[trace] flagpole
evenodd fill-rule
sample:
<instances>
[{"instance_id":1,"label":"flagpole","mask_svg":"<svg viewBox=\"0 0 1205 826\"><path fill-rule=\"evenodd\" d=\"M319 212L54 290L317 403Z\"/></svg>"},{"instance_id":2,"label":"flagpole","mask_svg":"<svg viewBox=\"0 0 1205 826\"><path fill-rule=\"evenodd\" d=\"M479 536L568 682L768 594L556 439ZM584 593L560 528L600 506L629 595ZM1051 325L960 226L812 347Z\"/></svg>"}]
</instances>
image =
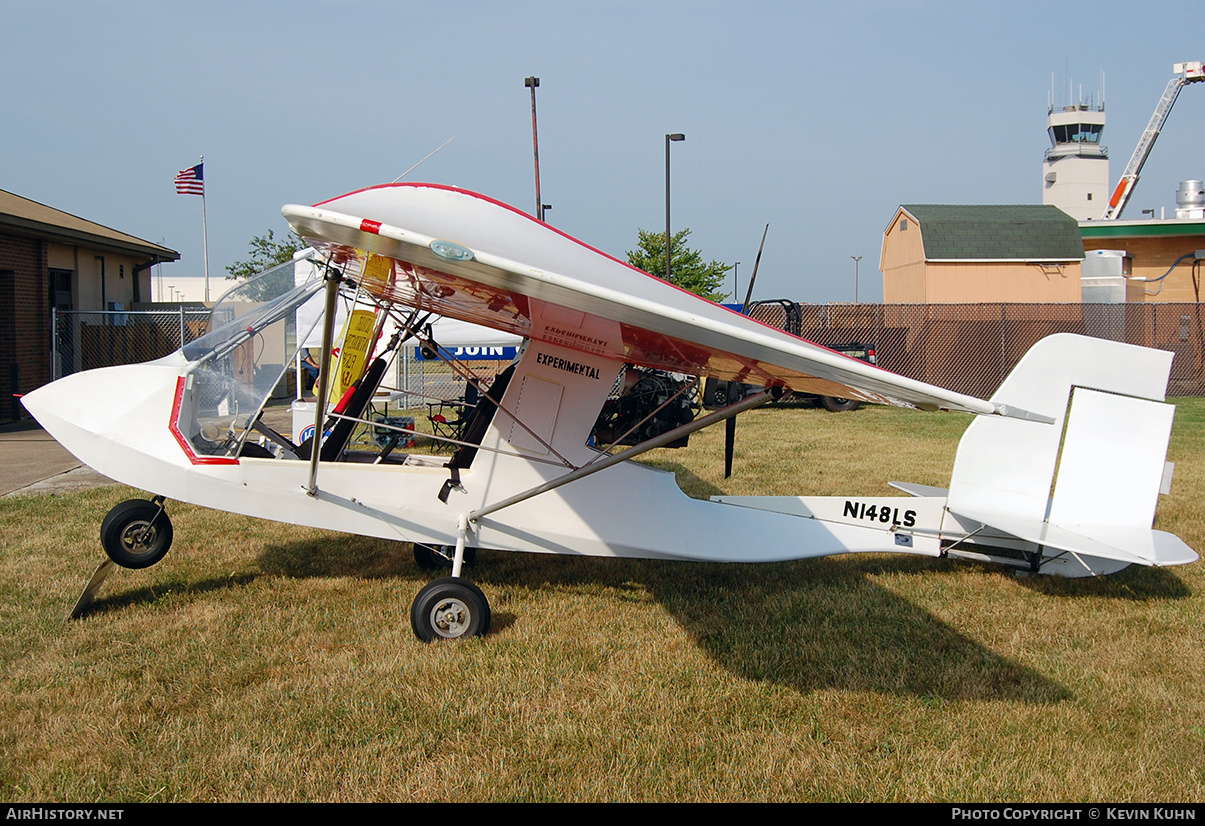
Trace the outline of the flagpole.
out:
<instances>
[{"instance_id":1,"label":"flagpole","mask_svg":"<svg viewBox=\"0 0 1205 826\"><path fill-rule=\"evenodd\" d=\"M179 171L174 180L175 189L178 195L200 195L202 200L203 258L204 266L204 300L207 304L210 300L208 256L207 223L205 200L204 173L204 159L202 155L200 162L193 167Z\"/></svg>"},{"instance_id":2,"label":"flagpole","mask_svg":"<svg viewBox=\"0 0 1205 826\"><path fill-rule=\"evenodd\" d=\"M208 259L207 238L207 222L205 204L204 186L201 193L202 201L203 229L203 255L205 278L205 290L204 299L207 304L210 300ZM201 164L204 164L204 159L201 155Z\"/></svg>"}]
</instances>

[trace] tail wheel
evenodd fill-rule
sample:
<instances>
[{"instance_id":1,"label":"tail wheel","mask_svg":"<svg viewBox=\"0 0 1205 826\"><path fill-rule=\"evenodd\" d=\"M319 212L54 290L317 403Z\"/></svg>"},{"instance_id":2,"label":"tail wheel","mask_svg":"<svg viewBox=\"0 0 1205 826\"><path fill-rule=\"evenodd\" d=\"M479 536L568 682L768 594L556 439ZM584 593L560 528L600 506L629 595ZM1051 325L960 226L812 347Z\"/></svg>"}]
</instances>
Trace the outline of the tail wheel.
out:
<instances>
[{"instance_id":1,"label":"tail wheel","mask_svg":"<svg viewBox=\"0 0 1205 826\"><path fill-rule=\"evenodd\" d=\"M414 600L411 613L412 627L418 639L424 642L457 639L487 634L490 625L491 613L487 599L476 585L460 578L446 577L431 582L421 590Z\"/></svg>"},{"instance_id":2,"label":"tail wheel","mask_svg":"<svg viewBox=\"0 0 1205 826\"><path fill-rule=\"evenodd\" d=\"M111 509L102 521L100 536L103 549L112 561L122 567L137 569L149 567L161 560L170 548L173 538L173 530L167 514L157 503L146 500L136 499L123 502Z\"/></svg>"}]
</instances>

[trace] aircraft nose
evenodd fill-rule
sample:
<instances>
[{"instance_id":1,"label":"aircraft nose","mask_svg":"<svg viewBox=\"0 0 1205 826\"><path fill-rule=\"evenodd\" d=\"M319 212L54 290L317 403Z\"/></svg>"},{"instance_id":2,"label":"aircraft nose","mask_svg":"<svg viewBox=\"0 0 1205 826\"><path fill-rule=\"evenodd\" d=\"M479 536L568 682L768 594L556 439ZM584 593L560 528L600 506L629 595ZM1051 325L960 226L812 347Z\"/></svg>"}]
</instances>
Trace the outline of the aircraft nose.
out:
<instances>
[{"instance_id":1,"label":"aircraft nose","mask_svg":"<svg viewBox=\"0 0 1205 826\"><path fill-rule=\"evenodd\" d=\"M69 375L26 394L22 400L24 406L45 429L59 439L57 430L66 425L98 435L128 411L131 391L136 394L136 383L125 380L128 367L113 367Z\"/></svg>"},{"instance_id":2,"label":"aircraft nose","mask_svg":"<svg viewBox=\"0 0 1205 826\"><path fill-rule=\"evenodd\" d=\"M79 412L73 403L78 398L77 387L80 383L80 374L64 377L25 394L20 401L26 410L45 428L49 422L55 421L63 416Z\"/></svg>"},{"instance_id":3,"label":"aircraft nose","mask_svg":"<svg viewBox=\"0 0 1205 826\"><path fill-rule=\"evenodd\" d=\"M119 446L132 446L145 451L149 442L161 440L155 434L170 438L168 430L179 368L177 364L150 363L103 368L70 375L28 393L22 399L23 404L44 429L79 459L100 471Z\"/></svg>"}]
</instances>

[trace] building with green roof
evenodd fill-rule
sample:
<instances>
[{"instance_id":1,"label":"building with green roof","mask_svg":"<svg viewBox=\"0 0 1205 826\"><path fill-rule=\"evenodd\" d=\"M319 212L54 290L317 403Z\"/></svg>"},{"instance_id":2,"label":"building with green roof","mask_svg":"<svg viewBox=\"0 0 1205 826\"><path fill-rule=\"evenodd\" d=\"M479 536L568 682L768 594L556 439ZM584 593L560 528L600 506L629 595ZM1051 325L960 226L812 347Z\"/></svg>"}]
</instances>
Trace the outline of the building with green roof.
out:
<instances>
[{"instance_id":1,"label":"building with green roof","mask_svg":"<svg viewBox=\"0 0 1205 826\"><path fill-rule=\"evenodd\" d=\"M1015 302L1032 303L1079 303L1081 294L1080 268L1085 256L1079 223L1054 205L952 205L910 204L900 206L884 233L880 267L884 278L884 302L890 304Z\"/></svg>"}]
</instances>

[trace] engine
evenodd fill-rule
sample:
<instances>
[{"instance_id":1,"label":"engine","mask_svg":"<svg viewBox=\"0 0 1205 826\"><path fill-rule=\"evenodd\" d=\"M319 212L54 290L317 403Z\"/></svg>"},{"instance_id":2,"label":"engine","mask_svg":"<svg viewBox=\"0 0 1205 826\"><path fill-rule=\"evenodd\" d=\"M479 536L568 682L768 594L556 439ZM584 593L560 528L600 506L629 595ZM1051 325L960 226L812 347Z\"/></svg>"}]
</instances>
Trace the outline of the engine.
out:
<instances>
[{"instance_id":1,"label":"engine","mask_svg":"<svg viewBox=\"0 0 1205 826\"><path fill-rule=\"evenodd\" d=\"M611 444L635 445L660 435L693 420L696 414L695 391L688 387L697 381L692 377L628 364L620 374L610 397L604 404L592 432L592 443L601 448ZM674 448L687 446L688 437L684 436L666 445Z\"/></svg>"}]
</instances>

